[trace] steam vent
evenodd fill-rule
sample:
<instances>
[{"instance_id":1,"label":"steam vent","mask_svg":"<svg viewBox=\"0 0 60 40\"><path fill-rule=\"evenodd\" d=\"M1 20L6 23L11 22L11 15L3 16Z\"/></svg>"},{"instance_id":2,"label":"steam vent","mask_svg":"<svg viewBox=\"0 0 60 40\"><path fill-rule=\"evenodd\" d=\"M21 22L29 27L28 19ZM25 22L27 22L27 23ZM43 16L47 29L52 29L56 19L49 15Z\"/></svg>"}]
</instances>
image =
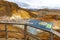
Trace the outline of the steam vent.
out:
<instances>
[{"instance_id":1,"label":"steam vent","mask_svg":"<svg viewBox=\"0 0 60 40\"><path fill-rule=\"evenodd\" d=\"M1 0L0 3L0 40L60 40L60 10L54 9L46 9L48 8L35 10L30 9L26 9L21 7L18 7L20 6L16 4L16 3L3 0Z\"/></svg>"}]
</instances>

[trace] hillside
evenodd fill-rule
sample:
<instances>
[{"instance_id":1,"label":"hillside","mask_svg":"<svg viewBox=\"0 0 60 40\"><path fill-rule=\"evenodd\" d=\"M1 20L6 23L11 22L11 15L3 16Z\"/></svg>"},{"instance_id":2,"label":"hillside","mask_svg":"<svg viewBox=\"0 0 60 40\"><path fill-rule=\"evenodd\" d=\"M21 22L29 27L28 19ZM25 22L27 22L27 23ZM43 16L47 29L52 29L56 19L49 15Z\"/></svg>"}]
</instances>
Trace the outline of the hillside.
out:
<instances>
[{"instance_id":1,"label":"hillside","mask_svg":"<svg viewBox=\"0 0 60 40\"><path fill-rule=\"evenodd\" d=\"M0 16L12 16L12 13L14 9L15 11L19 8L18 5L15 4L15 3L4 1L0 1Z\"/></svg>"},{"instance_id":2,"label":"hillside","mask_svg":"<svg viewBox=\"0 0 60 40\"><path fill-rule=\"evenodd\" d=\"M53 22L54 24L54 29L60 29L60 23L59 25L60 21L60 10L52 9L38 9L40 10L32 11L30 10L31 13L37 15L35 19L40 20L46 21L49 22Z\"/></svg>"}]
</instances>

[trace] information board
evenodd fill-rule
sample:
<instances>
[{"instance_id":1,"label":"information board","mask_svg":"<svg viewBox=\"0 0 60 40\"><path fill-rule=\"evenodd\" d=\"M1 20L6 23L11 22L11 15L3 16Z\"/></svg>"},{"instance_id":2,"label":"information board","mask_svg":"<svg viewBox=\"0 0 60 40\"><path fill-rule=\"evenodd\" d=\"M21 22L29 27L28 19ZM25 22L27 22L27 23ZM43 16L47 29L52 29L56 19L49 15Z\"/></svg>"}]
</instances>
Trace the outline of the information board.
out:
<instances>
[{"instance_id":1,"label":"information board","mask_svg":"<svg viewBox=\"0 0 60 40\"><path fill-rule=\"evenodd\" d=\"M27 24L32 26L36 28L48 31L52 31L51 30L53 26L53 23L51 22L47 22L39 20L29 20Z\"/></svg>"}]
</instances>

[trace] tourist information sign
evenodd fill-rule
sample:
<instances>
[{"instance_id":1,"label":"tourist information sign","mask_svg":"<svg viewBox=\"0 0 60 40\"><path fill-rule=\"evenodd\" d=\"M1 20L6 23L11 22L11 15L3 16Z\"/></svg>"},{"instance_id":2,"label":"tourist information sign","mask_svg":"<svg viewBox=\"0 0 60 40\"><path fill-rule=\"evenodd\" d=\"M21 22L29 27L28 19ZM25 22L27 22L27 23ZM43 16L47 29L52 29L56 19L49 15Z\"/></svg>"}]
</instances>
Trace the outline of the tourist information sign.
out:
<instances>
[{"instance_id":1,"label":"tourist information sign","mask_svg":"<svg viewBox=\"0 0 60 40\"><path fill-rule=\"evenodd\" d=\"M52 22L48 22L37 20L29 20L29 22L27 24L39 29L41 29L47 31L51 31L52 27L53 27L53 23Z\"/></svg>"}]
</instances>

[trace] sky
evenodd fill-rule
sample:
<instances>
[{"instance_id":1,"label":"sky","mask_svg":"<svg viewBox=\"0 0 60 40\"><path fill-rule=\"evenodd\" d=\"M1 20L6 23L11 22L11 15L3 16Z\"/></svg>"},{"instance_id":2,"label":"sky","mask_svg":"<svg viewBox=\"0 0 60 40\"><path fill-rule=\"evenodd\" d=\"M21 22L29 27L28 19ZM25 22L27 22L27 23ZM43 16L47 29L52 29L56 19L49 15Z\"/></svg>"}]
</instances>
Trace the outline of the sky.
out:
<instances>
[{"instance_id":1,"label":"sky","mask_svg":"<svg viewBox=\"0 0 60 40\"><path fill-rule=\"evenodd\" d=\"M6 0L12 2L17 3L20 7L30 9L42 9L46 8L51 9L60 9L60 0Z\"/></svg>"}]
</instances>

